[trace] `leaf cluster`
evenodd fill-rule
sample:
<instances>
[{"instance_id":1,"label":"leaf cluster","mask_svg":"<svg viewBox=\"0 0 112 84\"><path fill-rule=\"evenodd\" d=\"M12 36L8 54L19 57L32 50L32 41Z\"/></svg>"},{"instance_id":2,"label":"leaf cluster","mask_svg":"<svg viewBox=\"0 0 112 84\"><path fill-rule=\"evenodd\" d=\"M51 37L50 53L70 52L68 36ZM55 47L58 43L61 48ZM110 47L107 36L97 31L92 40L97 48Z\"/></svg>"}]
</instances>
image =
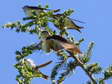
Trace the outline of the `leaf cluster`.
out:
<instances>
[{"instance_id":1,"label":"leaf cluster","mask_svg":"<svg viewBox=\"0 0 112 84\"><path fill-rule=\"evenodd\" d=\"M65 25L66 20L70 20L70 16L73 12L74 11L70 9L65 11L62 13L60 13L60 9L53 10L49 10L48 4L44 7L43 8L40 4L38 7L42 8L47 11L40 12L39 14L36 14L36 12L32 10L32 16L28 16L23 18L22 21L26 22L24 24L20 21L9 23L4 25L3 28L15 29L16 32L22 32L26 33L27 32L31 34L35 34L39 37L40 43L37 44L37 43L23 47L21 50L22 51L16 51L16 56L17 64L15 64L15 68L18 70L19 74L18 76L17 74L16 80L17 80L19 84L31 84L31 80L36 77L40 77L46 79L47 79L48 76L47 76L41 72L38 68L35 67L38 66L34 64L34 65L25 58L34 52L34 51L38 50L42 50L42 46L41 33L42 31L46 31L50 33L52 35L57 35L55 34L59 33L59 35L64 37L71 41L71 42L76 43L76 44L79 48L81 44L84 40L85 39L78 40L80 41L75 42L74 38L70 37L68 32L67 29L62 29ZM105 84L105 80L106 80L112 77L112 65L103 72L104 76L104 77L96 79L92 76L96 75L101 74L102 70L101 66L97 63L89 64L92 55L93 45L94 47L94 42L91 42L88 47L88 48L85 53L84 51L82 56L75 54L69 52L65 50L62 50L58 52L56 52L58 57L59 57L59 61L53 68L51 72L50 78L52 82L52 84L62 84L64 80L68 77L73 74L73 73L77 67L81 67L83 69L90 79L87 83L88 84ZM58 30L56 30L50 27L49 23L51 23L56 27L58 27ZM58 79L55 78L59 75ZM72 61L70 61L68 60L72 59ZM60 34L59 32L60 30Z\"/></svg>"}]
</instances>

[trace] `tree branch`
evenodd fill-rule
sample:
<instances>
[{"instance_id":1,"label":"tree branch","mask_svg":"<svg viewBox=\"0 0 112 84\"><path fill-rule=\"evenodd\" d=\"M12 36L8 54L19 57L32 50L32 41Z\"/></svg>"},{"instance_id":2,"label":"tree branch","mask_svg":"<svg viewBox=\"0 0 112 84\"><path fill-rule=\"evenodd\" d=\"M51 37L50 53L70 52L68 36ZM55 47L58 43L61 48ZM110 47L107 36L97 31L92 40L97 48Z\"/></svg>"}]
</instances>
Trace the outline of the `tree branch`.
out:
<instances>
[{"instance_id":1,"label":"tree branch","mask_svg":"<svg viewBox=\"0 0 112 84\"><path fill-rule=\"evenodd\" d=\"M97 84L97 83L93 77L92 76L91 72L90 72L84 67L84 63L82 63L80 59L78 57L74 56L74 54L68 51L71 57L73 57L78 63L78 64L85 72L89 77L93 83L93 84Z\"/></svg>"},{"instance_id":2,"label":"tree branch","mask_svg":"<svg viewBox=\"0 0 112 84\"><path fill-rule=\"evenodd\" d=\"M45 67L46 66L52 63L52 61L49 61L45 63L37 66L36 65L36 69Z\"/></svg>"}]
</instances>

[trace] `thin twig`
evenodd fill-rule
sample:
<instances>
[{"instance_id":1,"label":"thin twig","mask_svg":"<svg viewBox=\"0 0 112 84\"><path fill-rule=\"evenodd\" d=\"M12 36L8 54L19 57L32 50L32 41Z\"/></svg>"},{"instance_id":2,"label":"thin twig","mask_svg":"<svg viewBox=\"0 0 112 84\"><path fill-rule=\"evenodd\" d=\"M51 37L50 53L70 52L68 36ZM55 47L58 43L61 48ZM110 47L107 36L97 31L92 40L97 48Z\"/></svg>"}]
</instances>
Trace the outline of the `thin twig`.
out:
<instances>
[{"instance_id":1,"label":"thin twig","mask_svg":"<svg viewBox=\"0 0 112 84\"><path fill-rule=\"evenodd\" d=\"M52 63L52 61L49 61L45 63L40 65L36 66L37 70L39 68L42 68Z\"/></svg>"},{"instance_id":2,"label":"thin twig","mask_svg":"<svg viewBox=\"0 0 112 84\"><path fill-rule=\"evenodd\" d=\"M97 84L97 83L94 78L93 78L91 73L84 67L84 63L82 63L80 59L78 57L74 56L74 54L70 52L68 53L77 61L79 65L86 73L89 77L93 83L93 84Z\"/></svg>"}]
</instances>

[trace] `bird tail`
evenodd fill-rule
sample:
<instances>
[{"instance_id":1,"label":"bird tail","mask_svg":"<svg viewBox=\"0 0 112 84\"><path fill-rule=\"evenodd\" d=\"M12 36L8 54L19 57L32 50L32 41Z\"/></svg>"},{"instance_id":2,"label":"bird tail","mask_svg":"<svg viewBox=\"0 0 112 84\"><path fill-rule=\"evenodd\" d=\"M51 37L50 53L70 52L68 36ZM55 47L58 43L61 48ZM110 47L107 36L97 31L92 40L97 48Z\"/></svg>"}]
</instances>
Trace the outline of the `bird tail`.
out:
<instances>
[{"instance_id":1,"label":"bird tail","mask_svg":"<svg viewBox=\"0 0 112 84\"><path fill-rule=\"evenodd\" d=\"M47 80L48 80L49 77L48 76L43 74L43 78Z\"/></svg>"},{"instance_id":2,"label":"bird tail","mask_svg":"<svg viewBox=\"0 0 112 84\"><path fill-rule=\"evenodd\" d=\"M69 51L75 54L82 54L81 50L75 45L70 43L61 43L61 44L64 48L65 49L68 51Z\"/></svg>"},{"instance_id":3,"label":"bird tail","mask_svg":"<svg viewBox=\"0 0 112 84\"><path fill-rule=\"evenodd\" d=\"M72 52L75 54L81 54L83 53L79 50L81 49L75 48L71 49L68 50Z\"/></svg>"}]
</instances>

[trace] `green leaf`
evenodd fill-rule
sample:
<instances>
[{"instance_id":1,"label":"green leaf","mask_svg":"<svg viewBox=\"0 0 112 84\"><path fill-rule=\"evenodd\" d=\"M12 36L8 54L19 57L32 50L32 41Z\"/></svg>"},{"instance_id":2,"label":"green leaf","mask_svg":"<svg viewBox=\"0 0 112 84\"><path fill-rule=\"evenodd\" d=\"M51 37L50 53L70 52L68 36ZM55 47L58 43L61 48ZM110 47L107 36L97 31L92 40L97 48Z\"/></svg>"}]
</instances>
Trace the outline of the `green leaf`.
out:
<instances>
[{"instance_id":1,"label":"green leaf","mask_svg":"<svg viewBox=\"0 0 112 84\"><path fill-rule=\"evenodd\" d=\"M88 71L89 72L93 74L99 74L97 73L101 72L102 69L98 63L94 63L96 64L90 64L86 66L86 68Z\"/></svg>"},{"instance_id":2,"label":"green leaf","mask_svg":"<svg viewBox=\"0 0 112 84\"><path fill-rule=\"evenodd\" d=\"M104 79L106 80L110 78L112 78L112 66L108 67L104 72Z\"/></svg>"}]
</instances>

